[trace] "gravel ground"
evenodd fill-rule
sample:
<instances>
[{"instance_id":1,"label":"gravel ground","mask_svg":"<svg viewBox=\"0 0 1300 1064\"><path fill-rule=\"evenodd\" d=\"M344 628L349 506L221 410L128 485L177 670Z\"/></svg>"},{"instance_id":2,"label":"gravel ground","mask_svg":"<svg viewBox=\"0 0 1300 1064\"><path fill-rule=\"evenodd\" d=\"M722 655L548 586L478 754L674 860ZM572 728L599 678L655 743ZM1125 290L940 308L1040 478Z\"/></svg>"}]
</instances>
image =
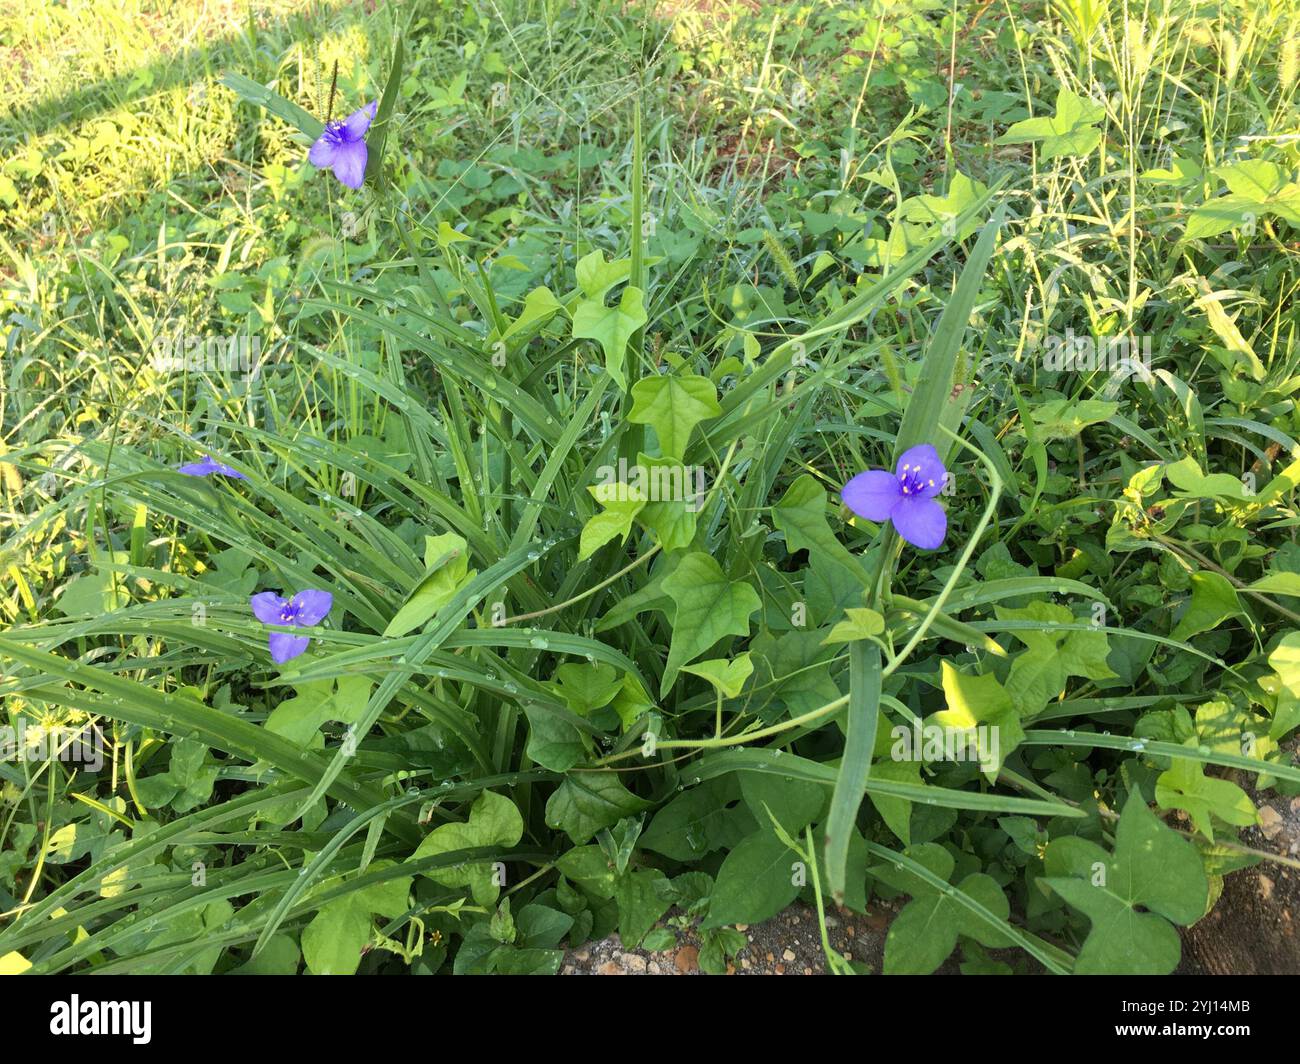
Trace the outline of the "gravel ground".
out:
<instances>
[{"instance_id":1,"label":"gravel ground","mask_svg":"<svg viewBox=\"0 0 1300 1064\"><path fill-rule=\"evenodd\" d=\"M729 965L727 975L802 975L825 974L816 910L797 904L774 918L758 925L737 925L748 941ZM699 939L694 931L678 931L677 947L657 953L640 950L624 950L616 934L567 952L560 975L699 975ZM879 972L885 936L892 912L879 906L863 915L849 913L826 916L830 944L850 959L863 961Z\"/></svg>"}]
</instances>

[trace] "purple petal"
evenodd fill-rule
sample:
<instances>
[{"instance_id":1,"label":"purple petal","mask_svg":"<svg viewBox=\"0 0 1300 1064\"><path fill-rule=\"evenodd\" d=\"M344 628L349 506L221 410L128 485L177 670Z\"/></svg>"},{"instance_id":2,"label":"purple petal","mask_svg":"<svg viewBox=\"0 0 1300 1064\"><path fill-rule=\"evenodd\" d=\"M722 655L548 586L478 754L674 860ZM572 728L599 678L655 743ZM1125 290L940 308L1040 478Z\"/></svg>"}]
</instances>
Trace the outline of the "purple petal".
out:
<instances>
[{"instance_id":1,"label":"purple petal","mask_svg":"<svg viewBox=\"0 0 1300 1064\"><path fill-rule=\"evenodd\" d=\"M275 594L268 591L251 596L250 603L253 613L258 620L266 624L280 624L281 611L287 604L286 600Z\"/></svg>"},{"instance_id":2,"label":"purple petal","mask_svg":"<svg viewBox=\"0 0 1300 1064\"><path fill-rule=\"evenodd\" d=\"M187 464L179 466L179 472L192 476L207 476L218 470L219 464L206 454L200 462Z\"/></svg>"},{"instance_id":3,"label":"purple petal","mask_svg":"<svg viewBox=\"0 0 1300 1064\"><path fill-rule=\"evenodd\" d=\"M285 632L272 632L269 637L269 648L272 659L278 664L282 664L304 652L310 643L310 638L306 636L298 636Z\"/></svg>"},{"instance_id":4,"label":"purple petal","mask_svg":"<svg viewBox=\"0 0 1300 1064\"><path fill-rule=\"evenodd\" d=\"M909 449L900 457L896 472L899 478L908 475L911 482L920 486L920 497L925 498L932 498L942 490L946 475L946 470L934 447L929 444L920 444Z\"/></svg>"},{"instance_id":5,"label":"purple petal","mask_svg":"<svg viewBox=\"0 0 1300 1064\"><path fill-rule=\"evenodd\" d=\"M323 590L305 589L293 597L291 605L298 610L293 624L300 626L309 626L316 625L327 616L332 607L332 593Z\"/></svg>"},{"instance_id":6,"label":"purple petal","mask_svg":"<svg viewBox=\"0 0 1300 1064\"><path fill-rule=\"evenodd\" d=\"M368 159L368 149L364 141L358 140L340 144L334 156L333 172L341 183L352 189L360 189L363 183Z\"/></svg>"},{"instance_id":7,"label":"purple petal","mask_svg":"<svg viewBox=\"0 0 1300 1064\"><path fill-rule=\"evenodd\" d=\"M842 499L854 513L868 520L879 522L887 520L902 497L901 488L896 476L884 470L870 470L852 477L842 491Z\"/></svg>"},{"instance_id":8,"label":"purple petal","mask_svg":"<svg viewBox=\"0 0 1300 1064\"><path fill-rule=\"evenodd\" d=\"M894 526L903 539L915 546L924 549L934 549L942 545L946 532L946 513L940 504L931 499L911 496L902 499L894 509L891 516Z\"/></svg>"},{"instance_id":9,"label":"purple petal","mask_svg":"<svg viewBox=\"0 0 1300 1064\"><path fill-rule=\"evenodd\" d=\"M352 141L358 140L366 133L377 111L378 102L374 101L351 114L342 124L345 140Z\"/></svg>"},{"instance_id":10,"label":"purple petal","mask_svg":"<svg viewBox=\"0 0 1300 1064\"><path fill-rule=\"evenodd\" d=\"M205 456L205 463L207 463L208 472L238 479L247 479L246 476L227 464L216 460L209 456Z\"/></svg>"},{"instance_id":11,"label":"purple petal","mask_svg":"<svg viewBox=\"0 0 1300 1064\"><path fill-rule=\"evenodd\" d=\"M309 152L308 161L318 168L328 168L334 165L340 145L339 136L328 127L313 144Z\"/></svg>"}]
</instances>

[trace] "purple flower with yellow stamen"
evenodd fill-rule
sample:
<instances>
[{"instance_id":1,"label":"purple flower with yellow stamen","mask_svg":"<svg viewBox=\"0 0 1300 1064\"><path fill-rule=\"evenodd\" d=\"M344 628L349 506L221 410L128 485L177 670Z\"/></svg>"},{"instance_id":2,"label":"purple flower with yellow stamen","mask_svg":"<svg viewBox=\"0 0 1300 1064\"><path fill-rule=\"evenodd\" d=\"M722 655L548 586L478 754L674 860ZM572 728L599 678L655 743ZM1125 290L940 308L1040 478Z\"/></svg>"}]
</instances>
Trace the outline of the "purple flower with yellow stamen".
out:
<instances>
[{"instance_id":1,"label":"purple flower with yellow stamen","mask_svg":"<svg viewBox=\"0 0 1300 1064\"><path fill-rule=\"evenodd\" d=\"M377 102L373 102L354 112L346 120L326 123L323 131L310 149L308 161L319 169L331 168L339 181L350 189L359 189L363 185L368 159L368 150L364 137L377 111Z\"/></svg>"},{"instance_id":2,"label":"purple flower with yellow stamen","mask_svg":"<svg viewBox=\"0 0 1300 1064\"><path fill-rule=\"evenodd\" d=\"M332 593L323 590L305 589L287 600L271 592L264 592L251 596L250 603L254 614L261 623L299 627L309 627L319 624L332 609ZM282 664L304 652L310 643L310 637L295 635L289 632L272 632L269 637L269 648L272 659L278 664Z\"/></svg>"},{"instance_id":3,"label":"purple flower with yellow stamen","mask_svg":"<svg viewBox=\"0 0 1300 1064\"><path fill-rule=\"evenodd\" d=\"M239 479L247 479L246 475L226 464L216 460L210 455L205 455L201 461L180 466L178 471L186 475L202 477L214 474Z\"/></svg>"},{"instance_id":4,"label":"purple flower with yellow stamen","mask_svg":"<svg viewBox=\"0 0 1300 1064\"><path fill-rule=\"evenodd\" d=\"M943 490L947 472L934 447L929 444L921 444L911 448L900 457L895 474L882 469L863 472L850 479L842 490L842 499L856 515L875 522L891 521L904 540L922 549L935 549L941 545L946 533L946 512L934 498Z\"/></svg>"}]
</instances>

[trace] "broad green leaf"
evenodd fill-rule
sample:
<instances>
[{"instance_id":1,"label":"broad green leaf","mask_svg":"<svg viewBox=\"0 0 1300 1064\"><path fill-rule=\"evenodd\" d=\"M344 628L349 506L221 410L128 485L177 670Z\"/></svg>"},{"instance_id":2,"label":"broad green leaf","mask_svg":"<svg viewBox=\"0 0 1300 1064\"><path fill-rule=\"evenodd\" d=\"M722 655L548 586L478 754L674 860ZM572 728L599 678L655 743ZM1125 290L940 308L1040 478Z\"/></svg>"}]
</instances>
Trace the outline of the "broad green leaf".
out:
<instances>
[{"instance_id":1,"label":"broad green leaf","mask_svg":"<svg viewBox=\"0 0 1300 1064\"><path fill-rule=\"evenodd\" d=\"M506 848L517 845L523 833L523 820L514 804L508 798L485 789L472 805L467 822L444 824L431 831L416 849L413 858L427 857L458 850L495 846ZM468 885L476 904L488 907L495 906L501 885L495 881L492 865L488 862L477 862L458 867L432 870L423 874L447 887Z\"/></svg>"},{"instance_id":2,"label":"broad green leaf","mask_svg":"<svg viewBox=\"0 0 1300 1064\"><path fill-rule=\"evenodd\" d=\"M1244 790L1230 781L1206 776L1200 762L1185 758L1173 758L1170 768L1157 777L1155 792L1156 803L1163 809L1177 808L1186 811L1195 825L1210 841L1214 841L1212 814L1227 823L1236 826L1252 825L1258 822L1258 815L1254 805Z\"/></svg>"},{"instance_id":3,"label":"broad green leaf","mask_svg":"<svg viewBox=\"0 0 1300 1064\"><path fill-rule=\"evenodd\" d=\"M943 891L906 867L881 864L868 869L875 877L895 889L909 894L913 897L891 924L885 947L884 969L885 974L930 974L946 960L956 946L959 934L965 935L990 948L1000 948L1011 944L1006 935L987 923L971 919L969 910L949 891ZM1009 903L995 881L981 872L964 877L956 888L1001 920L1009 918ZM955 865L953 857L939 844L927 843L908 850L905 855L945 882L951 878Z\"/></svg>"},{"instance_id":4,"label":"broad green leaf","mask_svg":"<svg viewBox=\"0 0 1300 1064\"><path fill-rule=\"evenodd\" d=\"M774 831L773 818L788 835L796 836L809 824L821 819L830 796L825 788L805 780L789 779L757 773L743 773L740 780L741 792L747 806L762 830Z\"/></svg>"},{"instance_id":5,"label":"broad green leaf","mask_svg":"<svg viewBox=\"0 0 1300 1064\"><path fill-rule=\"evenodd\" d=\"M866 578L853 555L831 531L826 515L827 493L818 481L810 475L805 474L798 477L773 509L773 523L778 530L784 533L788 550L792 553L803 550L822 555L828 562L833 563L851 585L865 588Z\"/></svg>"},{"instance_id":6,"label":"broad green leaf","mask_svg":"<svg viewBox=\"0 0 1300 1064\"><path fill-rule=\"evenodd\" d=\"M1193 209L1189 216L1184 232L1185 239L1204 239L1257 222L1264 211L1264 207L1257 201L1249 197L1232 194L1212 199Z\"/></svg>"},{"instance_id":7,"label":"broad green leaf","mask_svg":"<svg viewBox=\"0 0 1300 1064\"><path fill-rule=\"evenodd\" d=\"M1187 926L1205 913L1209 887L1197 849L1157 819L1138 792L1132 792L1126 802L1115 833L1115 850L1109 854L1095 843L1078 836L1062 836L1049 843L1046 854L1046 875L1038 879L1091 919L1092 928L1076 959L1075 974L1167 974L1177 967L1181 953L1179 936L1168 921Z\"/></svg>"},{"instance_id":8,"label":"broad green leaf","mask_svg":"<svg viewBox=\"0 0 1300 1064\"><path fill-rule=\"evenodd\" d=\"M1226 184L1231 193L1263 204L1281 190L1287 181L1287 173L1277 163L1256 159L1249 159L1215 169L1214 174Z\"/></svg>"},{"instance_id":9,"label":"broad green leaf","mask_svg":"<svg viewBox=\"0 0 1300 1064\"><path fill-rule=\"evenodd\" d=\"M679 795L657 812L640 839L641 846L681 862L692 862L717 849L734 847L745 836L754 832L758 826L747 806L733 806L740 795L739 782L734 774L695 786Z\"/></svg>"},{"instance_id":10,"label":"broad green leaf","mask_svg":"<svg viewBox=\"0 0 1300 1064\"><path fill-rule=\"evenodd\" d=\"M633 403L628 418L632 423L650 425L655 431L664 457L683 458L693 428L702 421L721 416L715 384L706 377L690 374L675 374L667 373L642 378L633 385L631 392Z\"/></svg>"},{"instance_id":11,"label":"broad green leaf","mask_svg":"<svg viewBox=\"0 0 1300 1064\"><path fill-rule=\"evenodd\" d=\"M749 653L746 652L733 659L712 659L694 664L682 666L681 671L704 678L726 698L736 698L740 693L746 681L753 672L753 665Z\"/></svg>"},{"instance_id":12,"label":"broad green leaf","mask_svg":"<svg viewBox=\"0 0 1300 1064\"><path fill-rule=\"evenodd\" d=\"M281 701L269 715L264 726L267 730L283 736L301 748L321 748L325 744L319 728L327 721L336 721L350 725L360 720L369 698L374 681L362 675L348 675L332 680L302 681L295 684L296 696Z\"/></svg>"},{"instance_id":13,"label":"broad green leaf","mask_svg":"<svg viewBox=\"0 0 1300 1064\"><path fill-rule=\"evenodd\" d=\"M1042 623L1042 630L1016 628L1009 631L1028 648L1013 660L1006 686L1022 717L1038 713L1063 690L1067 678L1072 675L1094 680L1114 678L1115 674L1107 665L1108 641L1105 631L1052 631L1052 625L1074 623L1074 617L1067 607L1041 602L1034 602L1022 609L994 608L998 620L1030 620Z\"/></svg>"},{"instance_id":14,"label":"broad green leaf","mask_svg":"<svg viewBox=\"0 0 1300 1064\"><path fill-rule=\"evenodd\" d=\"M631 793L621 781L617 773L604 771L570 773L548 800L545 811L545 821L548 826L565 832L575 844L580 845L588 841L600 830L612 826L625 817L634 815L649 808L651 804Z\"/></svg>"},{"instance_id":15,"label":"broad green leaf","mask_svg":"<svg viewBox=\"0 0 1300 1064\"><path fill-rule=\"evenodd\" d=\"M616 538L621 542L625 541L631 530L633 522L646 503L645 494L628 485L617 482L589 486L588 491L604 509L589 519L584 526L580 538L579 561L585 560L606 543Z\"/></svg>"},{"instance_id":16,"label":"broad green leaf","mask_svg":"<svg viewBox=\"0 0 1300 1064\"><path fill-rule=\"evenodd\" d=\"M1186 610L1171 633L1171 638L1184 641L1195 635L1213 629L1225 620L1241 613L1235 589L1226 578L1212 571L1201 571L1191 574L1192 595Z\"/></svg>"},{"instance_id":17,"label":"broad green leaf","mask_svg":"<svg viewBox=\"0 0 1300 1064\"><path fill-rule=\"evenodd\" d=\"M598 663L564 663L557 668L555 676L556 682L550 685L564 700L569 709L578 716L586 717L610 703L622 688L623 682L617 670L611 665Z\"/></svg>"},{"instance_id":18,"label":"broad green leaf","mask_svg":"<svg viewBox=\"0 0 1300 1064\"><path fill-rule=\"evenodd\" d=\"M627 344L635 332L647 323L648 317L644 306L642 290L629 285L623 290L618 306L606 307L602 299L587 299L579 303L573 314L572 333L575 338L596 340L601 345L605 358L606 370L620 391L626 390L624 360Z\"/></svg>"},{"instance_id":19,"label":"broad green leaf","mask_svg":"<svg viewBox=\"0 0 1300 1064\"><path fill-rule=\"evenodd\" d=\"M474 574L469 571L466 540L453 533L425 538L426 546L425 554L426 572L384 631L385 638L400 637L425 624L439 611Z\"/></svg>"},{"instance_id":20,"label":"broad green leaf","mask_svg":"<svg viewBox=\"0 0 1300 1064\"><path fill-rule=\"evenodd\" d=\"M372 933L372 913L395 918L405 912L412 879L408 876L373 884L323 905L302 932L303 957L310 972L319 975L350 975L355 973L360 962L363 949L369 944ZM371 868L379 869L392 862L376 862Z\"/></svg>"},{"instance_id":21,"label":"broad green leaf","mask_svg":"<svg viewBox=\"0 0 1300 1064\"><path fill-rule=\"evenodd\" d=\"M584 759L587 749L573 714L566 719L565 712L558 709L531 704L525 709L530 729L526 749L529 756L537 764L552 771L565 772Z\"/></svg>"},{"instance_id":22,"label":"broad green leaf","mask_svg":"<svg viewBox=\"0 0 1300 1064\"><path fill-rule=\"evenodd\" d=\"M635 949L672 904L671 888L667 876L658 869L628 871L617 879L614 897L619 909L619 937L623 948Z\"/></svg>"},{"instance_id":23,"label":"broad green leaf","mask_svg":"<svg viewBox=\"0 0 1300 1064\"><path fill-rule=\"evenodd\" d=\"M1194 459L1189 456L1176 462L1167 464L1164 468L1165 475L1181 497L1196 498L1224 498L1239 502L1250 502L1251 498L1246 492L1242 481L1228 474L1203 474Z\"/></svg>"},{"instance_id":24,"label":"broad green leaf","mask_svg":"<svg viewBox=\"0 0 1300 1064\"><path fill-rule=\"evenodd\" d=\"M740 923L758 923L776 915L793 901L808 876L796 854L770 830L761 829L743 840L728 853L717 873L714 890L710 898L708 915L702 925L705 929Z\"/></svg>"},{"instance_id":25,"label":"broad green leaf","mask_svg":"<svg viewBox=\"0 0 1300 1064\"><path fill-rule=\"evenodd\" d=\"M687 555L663 584L663 589L676 605L671 643L661 686L661 697L671 688L680 669L727 635L748 635L750 625L749 618L761 605L760 597L748 583L730 581L710 555L696 552Z\"/></svg>"},{"instance_id":26,"label":"broad green leaf","mask_svg":"<svg viewBox=\"0 0 1300 1064\"><path fill-rule=\"evenodd\" d=\"M1101 141L1101 132L1095 125L1105 118L1105 107L1063 88L1058 91L1055 114L1051 117L1036 117L1015 123L996 142L1008 144L1041 142L1041 153L1044 161L1059 157L1088 155Z\"/></svg>"}]
</instances>

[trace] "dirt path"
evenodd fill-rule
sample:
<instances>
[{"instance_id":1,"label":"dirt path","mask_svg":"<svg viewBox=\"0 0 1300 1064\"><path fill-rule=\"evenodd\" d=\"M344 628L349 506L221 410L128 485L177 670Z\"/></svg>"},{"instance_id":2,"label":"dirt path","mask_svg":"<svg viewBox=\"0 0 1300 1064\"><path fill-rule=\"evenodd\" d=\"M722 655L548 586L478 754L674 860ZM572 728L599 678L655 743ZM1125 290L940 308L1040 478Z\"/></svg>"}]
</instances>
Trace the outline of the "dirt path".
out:
<instances>
[{"instance_id":1,"label":"dirt path","mask_svg":"<svg viewBox=\"0 0 1300 1064\"><path fill-rule=\"evenodd\" d=\"M1300 870L1269 862L1228 875L1222 895L1212 912L1183 934L1184 950L1180 974L1300 974ZM1300 860L1300 797L1285 797L1271 791L1266 795L1252 789L1253 774L1234 772L1227 776L1246 789L1259 808L1261 824L1242 833L1243 845ZM1287 744L1295 754L1300 739Z\"/></svg>"}]
</instances>

